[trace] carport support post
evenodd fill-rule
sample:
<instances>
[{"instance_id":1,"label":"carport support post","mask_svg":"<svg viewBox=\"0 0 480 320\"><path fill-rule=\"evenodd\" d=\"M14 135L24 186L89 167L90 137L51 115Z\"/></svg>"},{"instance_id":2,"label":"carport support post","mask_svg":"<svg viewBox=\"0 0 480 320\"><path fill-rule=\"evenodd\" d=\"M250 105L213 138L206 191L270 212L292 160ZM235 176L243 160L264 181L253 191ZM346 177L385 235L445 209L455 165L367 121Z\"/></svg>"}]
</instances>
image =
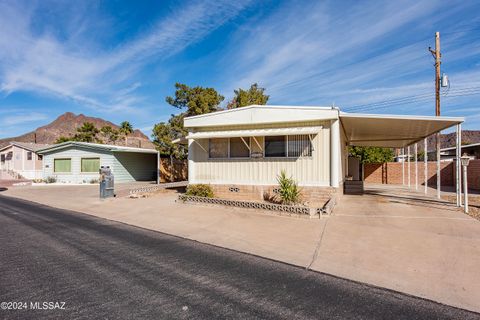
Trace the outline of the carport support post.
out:
<instances>
[{"instance_id":1,"label":"carport support post","mask_svg":"<svg viewBox=\"0 0 480 320\"><path fill-rule=\"evenodd\" d=\"M341 160L340 154L341 154L340 128L340 120L336 119L331 122L331 127L330 142L331 146L330 155L330 185L335 188L339 188Z\"/></svg>"},{"instance_id":2,"label":"carport support post","mask_svg":"<svg viewBox=\"0 0 480 320\"><path fill-rule=\"evenodd\" d=\"M405 149L406 148L402 147L402 159L401 157L402 161L402 185L405 185Z\"/></svg>"},{"instance_id":3,"label":"carport support post","mask_svg":"<svg viewBox=\"0 0 480 320\"><path fill-rule=\"evenodd\" d=\"M428 192L428 145L427 138L425 138L424 141L424 193L427 194Z\"/></svg>"},{"instance_id":4,"label":"carport support post","mask_svg":"<svg viewBox=\"0 0 480 320\"><path fill-rule=\"evenodd\" d=\"M411 185L411 179L410 162L410 146L408 146L407 149L407 162L408 160L407 164L408 164L407 168L408 178L407 176L408 186L410 189Z\"/></svg>"},{"instance_id":5,"label":"carport support post","mask_svg":"<svg viewBox=\"0 0 480 320\"><path fill-rule=\"evenodd\" d=\"M419 144L415 143L414 148L415 166L415 189L418 190L418 163L417 159L418 155L418 145Z\"/></svg>"},{"instance_id":6,"label":"carport support post","mask_svg":"<svg viewBox=\"0 0 480 320\"><path fill-rule=\"evenodd\" d=\"M456 129L456 176L456 203L457 207L461 207L462 206L461 193L461 163L460 159L461 153L461 124L457 124Z\"/></svg>"}]
</instances>

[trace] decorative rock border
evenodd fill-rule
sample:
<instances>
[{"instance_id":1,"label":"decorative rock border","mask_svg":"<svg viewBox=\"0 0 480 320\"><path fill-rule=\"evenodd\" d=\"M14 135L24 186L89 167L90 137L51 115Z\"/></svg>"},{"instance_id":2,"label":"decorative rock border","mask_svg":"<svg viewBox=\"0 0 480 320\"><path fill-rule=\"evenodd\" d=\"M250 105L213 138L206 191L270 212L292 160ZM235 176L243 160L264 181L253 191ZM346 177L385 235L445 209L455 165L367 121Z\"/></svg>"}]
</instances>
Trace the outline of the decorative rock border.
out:
<instances>
[{"instance_id":1,"label":"decorative rock border","mask_svg":"<svg viewBox=\"0 0 480 320\"><path fill-rule=\"evenodd\" d=\"M130 189L129 192L130 195L139 193L156 191L162 189L172 188L185 187L188 185L188 181L178 181L180 182L160 183L162 184L152 185L148 185L141 187Z\"/></svg>"},{"instance_id":2,"label":"decorative rock border","mask_svg":"<svg viewBox=\"0 0 480 320\"><path fill-rule=\"evenodd\" d=\"M253 209L261 210L274 211L294 215L313 217L317 216L319 217L325 212L323 208L312 208L304 206L283 205L279 204L268 203L251 201L239 200L232 200L217 198L211 198L195 196L190 196L182 194L178 196L178 200L183 202L194 203L198 203L218 205L228 206L233 207Z\"/></svg>"}]
</instances>

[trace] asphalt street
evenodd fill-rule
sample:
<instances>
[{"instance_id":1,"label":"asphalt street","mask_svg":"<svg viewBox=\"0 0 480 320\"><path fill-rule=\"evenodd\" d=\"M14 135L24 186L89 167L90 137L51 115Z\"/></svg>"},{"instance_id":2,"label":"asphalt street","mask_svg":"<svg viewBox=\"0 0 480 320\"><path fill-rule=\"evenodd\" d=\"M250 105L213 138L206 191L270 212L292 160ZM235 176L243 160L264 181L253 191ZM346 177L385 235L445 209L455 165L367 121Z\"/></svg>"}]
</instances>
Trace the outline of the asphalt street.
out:
<instances>
[{"instance_id":1,"label":"asphalt street","mask_svg":"<svg viewBox=\"0 0 480 320\"><path fill-rule=\"evenodd\" d=\"M395 292L358 283L249 255L228 250L79 213L57 209L0 195L0 302L6 302L0 311L0 319L249 319L480 319L478 314Z\"/></svg>"}]
</instances>

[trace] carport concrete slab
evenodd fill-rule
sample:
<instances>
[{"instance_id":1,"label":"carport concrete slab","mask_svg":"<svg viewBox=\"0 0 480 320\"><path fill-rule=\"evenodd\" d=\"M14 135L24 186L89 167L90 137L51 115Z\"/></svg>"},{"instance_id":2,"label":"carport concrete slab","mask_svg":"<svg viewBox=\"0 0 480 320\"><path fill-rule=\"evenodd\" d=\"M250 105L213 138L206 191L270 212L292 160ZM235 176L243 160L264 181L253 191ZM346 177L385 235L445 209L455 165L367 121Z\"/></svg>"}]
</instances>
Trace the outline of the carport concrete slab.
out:
<instances>
[{"instance_id":1,"label":"carport concrete slab","mask_svg":"<svg viewBox=\"0 0 480 320\"><path fill-rule=\"evenodd\" d=\"M472 310L480 311L480 222L464 214L452 205L415 192L404 187L380 186L367 186L365 195L346 195L342 197L327 225L318 255L312 267L317 270L423 297Z\"/></svg>"},{"instance_id":2,"label":"carport concrete slab","mask_svg":"<svg viewBox=\"0 0 480 320\"><path fill-rule=\"evenodd\" d=\"M249 210L185 205L175 202L177 194L171 190L154 197L142 199L130 199L126 198L102 200L97 199L97 186L52 187L25 187L9 189L5 194L66 209L74 210L138 226L277 260L346 278L395 290L462 308L480 312L480 222L463 214L450 204L442 203L402 187L367 186L367 194L359 196L349 195L342 196L331 218L310 220L260 214Z\"/></svg>"}]
</instances>

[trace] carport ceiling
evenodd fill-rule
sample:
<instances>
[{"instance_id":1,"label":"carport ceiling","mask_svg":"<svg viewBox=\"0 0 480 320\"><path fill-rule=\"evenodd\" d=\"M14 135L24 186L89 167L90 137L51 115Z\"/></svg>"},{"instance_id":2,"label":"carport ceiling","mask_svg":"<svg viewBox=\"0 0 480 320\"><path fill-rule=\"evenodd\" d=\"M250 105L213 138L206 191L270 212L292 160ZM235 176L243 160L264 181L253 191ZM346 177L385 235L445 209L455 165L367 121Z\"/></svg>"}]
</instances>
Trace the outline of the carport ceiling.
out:
<instances>
[{"instance_id":1,"label":"carport ceiling","mask_svg":"<svg viewBox=\"0 0 480 320\"><path fill-rule=\"evenodd\" d=\"M341 112L340 115L341 123L349 145L358 146L397 147L405 147L421 140L433 134L463 122L465 118L457 117L412 116L357 114Z\"/></svg>"}]
</instances>

